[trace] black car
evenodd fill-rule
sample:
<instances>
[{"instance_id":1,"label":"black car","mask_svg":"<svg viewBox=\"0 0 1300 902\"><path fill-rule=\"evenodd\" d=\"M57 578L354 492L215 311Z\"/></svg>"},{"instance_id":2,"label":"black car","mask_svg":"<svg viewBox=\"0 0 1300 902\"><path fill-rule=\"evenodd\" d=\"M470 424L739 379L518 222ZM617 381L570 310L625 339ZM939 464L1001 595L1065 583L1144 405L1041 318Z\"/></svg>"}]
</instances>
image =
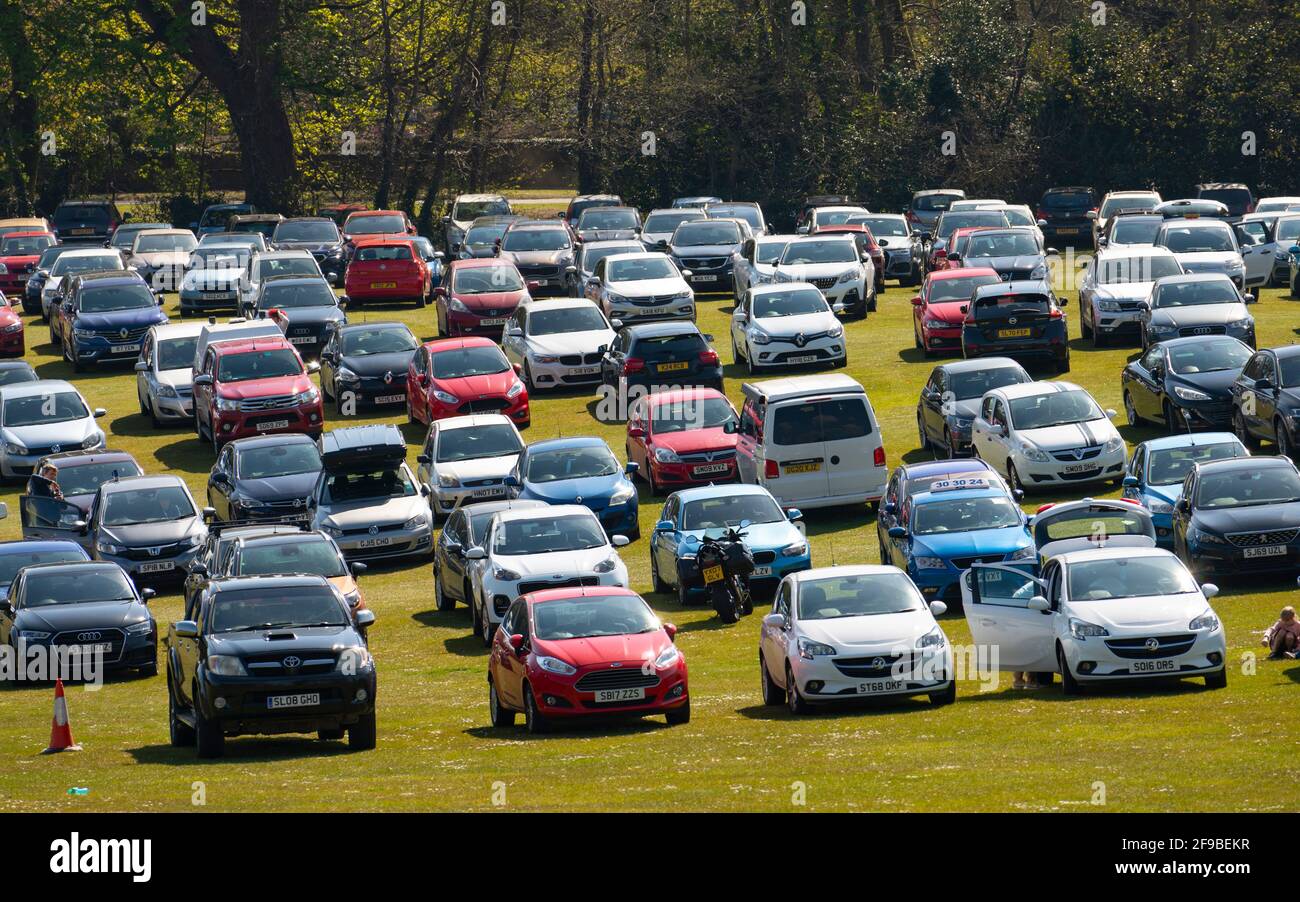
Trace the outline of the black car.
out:
<instances>
[{"instance_id":1,"label":"black car","mask_svg":"<svg viewBox=\"0 0 1300 902\"><path fill-rule=\"evenodd\" d=\"M146 603L155 594L151 588L138 591L122 568L114 563L91 561L33 564L20 569L15 577L7 599L0 600L0 645L16 647L21 643L58 648L78 647L81 654L100 652L105 670L135 668L148 677L157 674L157 625Z\"/></svg>"},{"instance_id":2,"label":"black car","mask_svg":"<svg viewBox=\"0 0 1300 902\"><path fill-rule=\"evenodd\" d=\"M185 601L184 619L194 619L197 615L197 601L200 594L207 586L214 574L222 574L223 567L236 543L241 538L303 533L306 528L306 523L289 523L270 521L263 523L241 521L233 523L210 523L206 540L189 566L182 593Z\"/></svg>"},{"instance_id":3,"label":"black car","mask_svg":"<svg viewBox=\"0 0 1300 902\"><path fill-rule=\"evenodd\" d=\"M1242 183L1206 183L1197 185L1197 199L1217 201L1228 207L1229 221L1237 222L1245 215L1253 212L1255 207L1255 198L1250 188Z\"/></svg>"},{"instance_id":4,"label":"black car","mask_svg":"<svg viewBox=\"0 0 1300 902\"><path fill-rule=\"evenodd\" d=\"M22 299L22 310L28 314L42 313L41 294L44 286L49 276L49 272L57 258L64 253L71 250L79 249L77 245L55 245L44 250L39 258L35 268L25 284Z\"/></svg>"},{"instance_id":5,"label":"black car","mask_svg":"<svg viewBox=\"0 0 1300 902\"><path fill-rule=\"evenodd\" d=\"M114 231L123 220L123 216L114 203L108 201L73 200L60 202L52 217L52 230L63 244L71 244L102 246L109 242Z\"/></svg>"},{"instance_id":6,"label":"black car","mask_svg":"<svg viewBox=\"0 0 1300 902\"><path fill-rule=\"evenodd\" d=\"M601 361L601 377L604 384L617 387L621 384L627 388L638 385L647 389L665 385L709 386L722 391L724 387L723 367L717 353L709 346L712 336L701 333L695 323L686 320L628 325L619 331Z\"/></svg>"},{"instance_id":7,"label":"black car","mask_svg":"<svg viewBox=\"0 0 1300 902\"><path fill-rule=\"evenodd\" d=\"M1092 187L1073 186L1048 188L1043 194L1038 205L1037 218L1045 223L1039 227L1046 242L1058 246L1067 245L1076 246L1092 244L1092 220L1088 214L1095 213L1099 205L1096 192Z\"/></svg>"},{"instance_id":8,"label":"black car","mask_svg":"<svg viewBox=\"0 0 1300 902\"><path fill-rule=\"evenodd\" d=\"M1002 356L1020 360L1036 360L1050 362L1058 373L1068 372L1070 368L1067 321L1061 307L1066 300L1056 298L1049 284L1043 281L1013 281L977 287L965 313L962 331L963 355L968 359L991 356Z\"/></svg>"},{"instance_id":9,"label":"black car","mask_svg":"<svg viewBox=\"0 0 1300 902\"><path fill-rule=\"evenodd\" d=\"M377 405L404 404L406 400L406 374L411 360L419 346L418 340L405 324L398 322L369 322L361 324L347 324L333 330L320 353L320 385L327 399L333 399L337 413L348 415L355 414L361 404Z\"/></svg>"},{"instance_id":10,"label":"black car","mask_svg":"<svg viewBox=\"0 0 1300 902\"><path fill-rule=\"evenodd\" d=\"M636 208L628 206L589 207L582 212L575 227L579 240L586 241L629 239L636 239L641 231L641 217Z\"/></svg>"},{"instance_id":11,"label":"black car","mask_svg":"<svg viewBox=\"0 0 1300 902\"><path fill-rule=\"evenodd\" d=\"M921 449L931 449L936 455L951 458L970 455L971 451L971 428L984 394L988 391L1008 385L1031 382L1032 378L1019 363L1008 358L987 357L942 364L935 367L921 392L917 410L917 420Z\"/></svg>"},{"instance_id":12,"label":"black car","mask_svg":"<svg viewBox=\"0 0 1300 902\"><path fill-rule=\"evenodd\" d=\"M472 602L472 591L468 569L470 563L466 556L468 549L481 545L486 537L487 528L494 514L501 511L546 507L548 503L533 499L506 499L462 505L450 514L434 546L433 569L435 602L439 611L451 611L458 601L470 607L474 618L478 618L478 609ZM474 634L482 633L481 624L473 623Z\"/></svg>"},{"instance_id":13,"label":"black car","mask_svg":"<svg viewBox=\"0 0 1300 902\"><path fill-rule=\"evenodd\" d=\"M671 239L661 243L657 249L671 254L679 269L691 272L686 280L692 289L698 292L730 292L733 285L732 271L735 253L739 251L746 237L739 223L731 220L704 220L685 221L676 228Z\"/></svg>"},{"instance_id":14,"label":"black car","mask_svg":"<svg viewBox=\"0 0 1300 902\"><path fill-rule=\"evenodd\" d=\"M336 223L331 219L324 217L298 217L277 222L268 242L277 250L305 250L311 253L321 270L332 285L338 285L342 283L346 266L346 257L343 237Z\"/></svg>"},{"instance_id":15,"label":"black car","mask_svg":"<svg viewBox=\"0 0 1300 902\"><path fill-rule=\"evenodd\" d=\"M51 481L57 485L64 500L77 506L84 514L88 513L99 487L111 480L143 475L143 470L130 453L109 449L94 451L71 451L48 455L37 463L27 485L27 493L32 496L41 492L40 480Z\"/></svg>"},{"instance_id":16,"label":"black car","mask_svg":"<svg viewBox=\"0 0 1300 902\"><path fill-rule=\"evenodd\" d=\"M272 318L305 360L317 357L331 331L346 322L346 316L339 299L327 282L317 277L306 277L288 275L274 277L264 280L259 287L254 313L255 318Z\"/></svg>"},{"instance_id":17,"label":"black car","mask_svg":"<svg viewBox=\"0 0 1300 902\"><path fill-rule=\"evenodd\" d=\"M31 364L20 360L0 361L0 386L35 381L39 378Z\"/></svg>"},{"instance_id":18,"label":"black car","mask_svg":"<svg viewBox=\"0 0 1300 902\"><path fill-rule=\"evenodd\" d=\"M322 466L318 447L308 434L279 434L235 439L224 446L209 474L206 497L216 519L222 521L307 519L307 500L312 494Z\"/></svg>"},{"instance_id":19,"label":"black car","mask_svg":"<svg viewBox=\"0 0 1300 902\"><path fill-rule=\"evenodd\" d=\"M1034 231L1027 228L1009 228L1005 229L989 229L971 233L967 238L962 255L951 251L948 256L949 263L958 263L965 267L994 269L1003 281L1046 280L1048 276L1047 255L1056 253L1054 248L1043 249Z\"/></svg>"},{"instance_id":20,"label":"black car","mask_svg":"<svg viewBox=\"0 0 1300 902\"><path fill-rule=\"evenodd\" d=\"M1231 387L1233 430L1248 448L1257 448L1260 439L1274 441L1278 455L1293 457L1300 441L1300 344L1270 349L1261 349L1248 361Z\"/></svg>"},{"instance_id":21,"label":"black car","mask_svg":"<svg viewBox=\"0 0 1300 902\"><path fill-rule=\"evenodd\" d=\"M1161 424L1172 434L1191 428L1224 429L1231 423L1233 384L1253 352L1249 346L1231 336L1205 336L1173 339L1154 345L1125 367L1121 377L1124 408L1129 425L1134 426L1145 420Z\"/></svg>"},{"instance_id":22,"label":"black car","mask_svg":"<svg viewBox=\"0 0 1300 902\"><path fill-rule=\"evenodd\" d=\"M374 749L376 742L376 670L362 631L375 620L372 611L358 612L355 623L340 593L322 576L275 576L213 580L197 599L198 618L179 621L171 625L167 642L168 716L171 745L179 747L195 744L199 758L222 757L227 736L254 734L314 733L322 740L347 739L354 750Z\"/></svg>"},{"instance_id":23,"label":"black car","mask_svg":"<svg viewBox=\"0 0 1300 902\"><path fill-rule=\"evenodd\" d=\"M1288 458L1251 456L1197 464L1185 479L1182 494L1173 511L1174 550L1198 579L1213 575L1252 575L1282 572L1293 575L1300 567L1300 473Z\"/></svg>"}]
</instances>

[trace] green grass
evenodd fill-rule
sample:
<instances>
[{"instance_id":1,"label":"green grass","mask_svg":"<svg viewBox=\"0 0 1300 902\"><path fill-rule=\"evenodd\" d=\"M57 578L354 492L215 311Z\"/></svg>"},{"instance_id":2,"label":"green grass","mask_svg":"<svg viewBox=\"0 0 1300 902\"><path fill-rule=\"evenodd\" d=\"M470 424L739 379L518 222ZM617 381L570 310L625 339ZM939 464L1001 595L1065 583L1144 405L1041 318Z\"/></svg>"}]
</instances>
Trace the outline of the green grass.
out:
<instances>
[{"instance_id":1,"label":"green grass","mask_svg":"<svg viewBox=\"0 0 1300 902\"><path fill-rule=\"evenodd\" d=\"M49 733L52 693L48 686L0 690L0 810L182 810L190 808L194 780L205 783L207 807L216 810L465 810L494 808L495 784L505 784L505 807L516 810L790 810L796 781L812 810L1090 810L1096 780L1103 782L1109 810L1280 810L1294 801L1276 788L1294 763L1294 702L1300 664L1259 661L1257 674L1244 675L1238 662L1294 593L1290 581L1228 583L1215 605L1227 627L1232 667L1227 690L1211 692L1196 683L1106 690L1066 700L1057 687L1029 693L962 683L956 705L935 710L922 699L830 711L799 719L760 705L756 653L759 614L726 628L705 608L680 609L669 596L647 596L664 620L675 621L691 673L693 721L671 729L660 718L629 724L586 726L542 739L488 727L484 652L469 632L468 611L436 612L427 562L366 573L362 586L378 618L371 640L380 671L378 750L359 754L303 738L241 738L228 742L225 760L200 763L192 751L168 746L165 680L123 677L95 692L70 689L68 706L81 752L41 758ZM883 426L890 464L920 459L913 416L917 393L932 365L913 350L907 289L889 288L876 315L850 325L850 374L867 386ZM133 452L150 472L178 472L201 499L212 453L185 430L155 431L137 411L132 372L120 369L77 377L91 405L107 407L111 446ZM866 508L808 513L815 564L878 561L872 517ZM537 397L528 440L587 433L601 434L621 453L622 429L593 421L584 395ZM1120 409L1119 372L1134 349L1092 350L1076 340L1071 375L1107 406ZM1268 291L1256 308L1262 346L1291 342L1300 319L1280 291ZM28 357L44 376L70 378L70 369L55 357L42 323L28 320ZM728 360L725 298L701 300L699 321ZM354 311L353 317L402 318L426 338L435 332L430 310ZM637 589L649 586L644 538L624 552ZM168 593L153 604L160 624L178 618L180 598ZM971 640L963 619L950 613L942 624L956 644ZM15 513L0 526L4 538L17 538L16 486L2 493ZM642 489L641 526L648 536L659 507ZM738 400L743 373L729 366L729 394ZM1156 431L1123 428L1130 443L1154 436ZM85 798L65 795L71 785L91 788ZM1077 307L1067 308L1077 336Z\"/></svg>"}]
</instances>

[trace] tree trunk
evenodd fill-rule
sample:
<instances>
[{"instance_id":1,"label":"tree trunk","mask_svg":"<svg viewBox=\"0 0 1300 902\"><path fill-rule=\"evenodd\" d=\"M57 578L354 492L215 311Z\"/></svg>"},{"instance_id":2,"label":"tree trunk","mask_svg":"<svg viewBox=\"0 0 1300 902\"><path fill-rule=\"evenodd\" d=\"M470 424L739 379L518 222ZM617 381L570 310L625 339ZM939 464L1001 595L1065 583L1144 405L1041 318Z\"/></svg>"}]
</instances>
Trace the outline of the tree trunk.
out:
<instances>
[{"instance_id":1,"label":"tree trunk","mask_svg":"<svg viewBox=\"0 0 1300 902\"><path fill-rule=\"evenodd\" d=\"M40 160L37 100L29 88L37 82L36 62L25 24L26 14L15 0L0 0L0 50L9 69L9 90L0 109L0 152L3 156L9 184L8 198L0 197L0 206L11 206L18 215L31 215L34 211L31 185L35 183Z\"/></svg>"}]
</instances>

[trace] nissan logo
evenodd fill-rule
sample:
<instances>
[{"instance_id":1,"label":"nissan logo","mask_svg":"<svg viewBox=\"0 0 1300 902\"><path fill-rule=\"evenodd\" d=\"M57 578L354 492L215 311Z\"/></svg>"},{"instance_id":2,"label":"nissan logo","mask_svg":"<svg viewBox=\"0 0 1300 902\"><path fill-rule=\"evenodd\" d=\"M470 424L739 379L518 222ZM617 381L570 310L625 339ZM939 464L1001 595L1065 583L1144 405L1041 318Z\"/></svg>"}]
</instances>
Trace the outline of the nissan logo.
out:
<instances>
[{"instance_id":1,"label":"nissan logo","mask_svg":"<svg viewBox=\"0 0 1300 902\"><path fill-rule=\"evenodd\" d=\"M1157 650L1160 646L1159 640L1155 637L1147 638L1144 644L1147 651L1153 652Z\"/></svg>"},{"instance_id":2,"label":"nissan logo","mask_svg":"<svg viewBox=\"0 0 1300 902\"><path fill-rule=\"evenodd\" d=\"M282 660L283 667L287 670L297 670L301 665L301 660L299 657L290 655Z\"/></svg>"},{"instance_id":3,"label":"nissan logo","mask_svg":"<svg viewBox=\"0 0 1300 902\"><path fill-rule=\"evenodd\" d=\"M1010 325L1013 325L1017 323L1017 318L1015 317L1011 317L1007 320Z\"/></svg>"},{"instance_id":4,"label":"nissan logo","mask_svg":"<svg viewBox=\"0 0 1300 902\"><path fill-rule=\"evenodd\" d=\"M86 632L77 633L77 640L83 642L87 642L100 640L102 637L102 633L97 631L90 631Z\"/></svg>"}]
</instances>

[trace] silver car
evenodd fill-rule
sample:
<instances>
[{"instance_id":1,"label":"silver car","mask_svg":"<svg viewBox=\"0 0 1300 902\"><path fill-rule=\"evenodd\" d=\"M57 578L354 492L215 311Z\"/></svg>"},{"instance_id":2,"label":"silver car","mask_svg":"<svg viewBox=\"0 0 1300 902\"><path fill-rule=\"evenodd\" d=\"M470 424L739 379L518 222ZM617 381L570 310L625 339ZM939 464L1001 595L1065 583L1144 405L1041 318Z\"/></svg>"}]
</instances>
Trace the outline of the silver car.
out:
<instances>
[{"instance_id":1,"label":"silver car","mask_svg":"<svg viewBox=\"0 0 1300 902\"><path fill-rule=\"evenodd\" d=\"M512 421L502 414L478 414L439 419L431 424L423 447L418 457L418 478L429 499L429 506L436 518L447 515L462 503L505 499L508 494L504 479L514 468L524 443Z\"/></svg>"},{"instance_id":2,"label":"silver car","mask_svg":"<svg viewBox=\"0 0 1300 902\"><path fill-rule=\"evenodd\" d=\"M45 456L71 450L96 450L104 447L105 435L94 421L107 413L103 408L91 409L75 387L63 380L40 380L32 382L8 384L0 388L0 478L20 478L29 476L36 463Z\"/></svg>"},{"instance_id":3,"label":"silver car","mask_svg":"<svg viewBox=\"0 0 1300 902\"><path fill-rule=\"evenodd\" d=\"M192 364L199 337L206 325L199 322L162 324L152 327L143 340L139 359L135 365L138 398L141 414L149 415L154 426L162 426L171 421L190 423L193 417Z\"/></svg>"}]
</instances>

